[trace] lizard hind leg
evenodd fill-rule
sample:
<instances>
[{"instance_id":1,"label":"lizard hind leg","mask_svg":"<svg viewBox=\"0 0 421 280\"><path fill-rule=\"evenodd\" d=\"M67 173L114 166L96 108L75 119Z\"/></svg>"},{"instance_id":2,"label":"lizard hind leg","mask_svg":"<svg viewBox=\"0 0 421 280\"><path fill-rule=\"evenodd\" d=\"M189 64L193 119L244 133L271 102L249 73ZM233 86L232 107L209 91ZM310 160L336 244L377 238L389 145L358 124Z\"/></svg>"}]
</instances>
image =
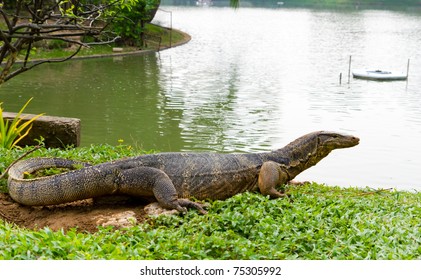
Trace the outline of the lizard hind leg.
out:
<instances>
[{"instance_id":1,"label":"lizard hind leg","mask_svg":"<svg viewBox=\"0 0 421 280\"><path fill-rule=\"evenodd\" d=\"M206 212L199 203L196 203L186 199L179 199L178 194L171 180L166 173L159 169L150 167L136 167L134 168L130 168L122 171L118 188L120 193L135 196L154 196L161 207L171 210L174 209L181 213L186 213L188 208L196 208L200 213L205 214Z\"/></svg>"},{"instance_id":2,"label":"lizard hind leg","mask_svg":"<svg viewBox=\"0 0 421 280\"><path fill-rule=\"evenodd\" d=\"M188 208L193 208L197 210L202 214L207 214L207 211L205 211L200 203L194 202L188 199L179 199L177 193L170 179L165 179L157 183L153 190L156 198L160 205L168 209L175 209L182 213L186 213Z\"/></svg>"},{"instance_id":3,"label":"lizard hind leg","mask_svg":"<svg viewBox=\"0 0 421 280\"><path fill-rule=\"evenodd\" d=\"M269 195L271 198L275 198L286 197L287 195L276 190L275 187L284 184L288 181L288 174L281 169L278 163L271 161L267 161L269 162L264 162L259 173L258 182L258 186L261 193L265 195Z\"/></svg>"},{"instance_id":4,"label":"lizard hind leg","mask_svg":"<svg viewBox=\"0 0 421 280\"><path fill-rule=\"evenodd\" d=\"M174 186L170 178L163 172L161 173L165 176L162 176L156 181L153 190L156 199L158 200L159 204L168 209L175 209L182 213L186 213L188 208L193 208L197 210L202 214L207 214L207 211L205 211L200 203L194 202L188 199L182 199L178 198L178 195Z\"/></svg>"}]
</instances>

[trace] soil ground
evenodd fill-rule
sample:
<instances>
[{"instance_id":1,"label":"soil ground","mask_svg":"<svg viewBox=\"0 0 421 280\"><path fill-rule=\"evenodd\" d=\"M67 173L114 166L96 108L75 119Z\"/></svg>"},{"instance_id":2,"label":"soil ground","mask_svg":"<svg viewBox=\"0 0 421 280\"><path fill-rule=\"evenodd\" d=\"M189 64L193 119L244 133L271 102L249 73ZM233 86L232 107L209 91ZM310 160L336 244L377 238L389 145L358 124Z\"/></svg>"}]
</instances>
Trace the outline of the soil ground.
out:
<instances>
[{"instance_id":1,"label":"soil ground","mask_svg":"<svg viewBox=\"0 0 421 280\"><path fill-rule=\"evenodd\" d=\"M95 232L100 225L126 226L130 225L130 219L135 219L137 223L145 221L147 218L144 208L149 202L140 200L117 198L119 199L107 199L97 200L89 199L61 205L53 206L42 206L34 207L21 205L13 201L9 195L4 193L0 193L0 219L13 223L21 227L32 229L38 229L48 227L54 230L58 230L62 229L66 231L70 228L76 228L80 231Z\"/></svg>"}]
</instances>

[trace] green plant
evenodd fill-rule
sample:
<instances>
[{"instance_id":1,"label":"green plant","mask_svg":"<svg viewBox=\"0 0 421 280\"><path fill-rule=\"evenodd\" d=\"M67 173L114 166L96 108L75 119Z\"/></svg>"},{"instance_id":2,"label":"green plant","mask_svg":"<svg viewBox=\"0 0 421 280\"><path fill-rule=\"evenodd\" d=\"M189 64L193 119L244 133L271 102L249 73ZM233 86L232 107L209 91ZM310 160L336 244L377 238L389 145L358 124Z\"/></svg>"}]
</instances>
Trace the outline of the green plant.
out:
<instances>
[{"instance_id":1,"label":"green plant","mask_svg":"<svg viewBox=\"0 0 421 280\"><path fill-rule=\"evenodd\" d=\"M397 260L421 258L421 193L387 189L349 188L334 187L313 183L300 186L285 186L291 199L271 199L258 193L243 193L222 201L210 201L209 213L201 216L193 210L184 215L151 217L133 227L121 229L109 227L100 227L92 233L86 232L81 229L53 230L48 228L28 229L7 222L0 214L0 259L174 259L183 260L212 259L259 260L300 259L311 260L330 259L349 260L372 259L390 259ZM146 153L121 144L117 146L105 145L94 145L86 147L62 149L50 148L39 148L27 157L60 157L89 162L93 164ZM8 150L0 147L0 172L12 162L29 151L31 147ZM6 192L7 180L3 177L0 181L0 191Z\"/></svg>"},{"instance_id":2,"label":"green plant","mask_svg":"<svg viewBox=\"0 0 421 280\"><path fill-rule=\"evenodd\" d=\"M142 35L145 30L145 24L151 20L158 6L160 1L156 0L122 0L119 5L114 6L115 8L111 10L109 14L113 19L112 27L114 32L116 32L127 44L134 43L139 43L142 39Z\"/></svg>"},{"instance_id":3,"label":"green plant","mask_svg":"<svg viewBox=\"0 0 421 280\"><path fill-rule=\"evenodd\" d=\"M2 103L0 103L0 146L7 149L11 149L16 146L18 142L24 138L28 134L32 127L33 122L39 117L44 114L40 114L35 116L29 120L25 121L21 117L22 112L27 106L32 99L31 97L25 104L17 114L14 119L10 122L3 118L3 108L1 107Z\"/></svg>"}]
</instances>

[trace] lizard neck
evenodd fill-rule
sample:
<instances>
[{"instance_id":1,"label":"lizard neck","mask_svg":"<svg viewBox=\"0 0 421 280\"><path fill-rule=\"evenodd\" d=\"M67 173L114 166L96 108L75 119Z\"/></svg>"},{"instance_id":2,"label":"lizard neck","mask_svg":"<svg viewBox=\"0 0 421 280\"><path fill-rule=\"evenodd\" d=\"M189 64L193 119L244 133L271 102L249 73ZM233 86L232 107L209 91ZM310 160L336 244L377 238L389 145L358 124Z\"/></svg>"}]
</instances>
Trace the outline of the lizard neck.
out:
<instances>
[{"instance_id":1,"label":"lizard neck","mask_svg":"<svg viewBox=\"0 0 421 280\"><path fill-rule=\"evenodd\" d=\"M288 174L288 179L291 180L295 178L299 174L305 170L315 165L330 153L332 149L327 148L319 145L318 141L312 137L306 138L300 138L294 141L282 148L268 153L263 156L265 160L270 160L279 163L281 169Z\"/></svg>"}]
</instances>

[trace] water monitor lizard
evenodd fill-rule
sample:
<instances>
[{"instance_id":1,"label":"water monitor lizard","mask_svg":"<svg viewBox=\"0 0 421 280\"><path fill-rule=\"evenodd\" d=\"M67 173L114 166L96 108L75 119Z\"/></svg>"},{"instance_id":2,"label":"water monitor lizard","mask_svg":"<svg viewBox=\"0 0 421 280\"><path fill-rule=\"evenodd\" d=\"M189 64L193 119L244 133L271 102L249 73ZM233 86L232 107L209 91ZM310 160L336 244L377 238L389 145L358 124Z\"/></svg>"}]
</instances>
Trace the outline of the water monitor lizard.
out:
<instances>
[{"instance_id":1,"label":"water monitor lizard","mask_svg":"<svg viewBox=\"0 0 421 280\"><path fill-rule=\"evenodd\" d=\"M10 196L19 203L26 205L54 205L89 198L114 194L124 194L133 196L150 197L154 196L161 206L168 209L176 209L181 212L185 212L187 207L195 208L204 213L200 203L193 202L188 199L192 197L200 200L207 199L224 199L242 192L259 189L262 194L275 198L286 196L274 187L287 183L303 171L316 164L334 149L351 147L357 145L359 141L358 137L331 132L319 131L304 135L280 149L271 152L236 154L202 153L160 153L137 156L85 167L56 175L31 179L24 179L24 173L51 167L64 167L71 168L79 162L60 158L33 158L21 161L12 166L8 172L8 188Z\"/></svg>"}]
</instances>

